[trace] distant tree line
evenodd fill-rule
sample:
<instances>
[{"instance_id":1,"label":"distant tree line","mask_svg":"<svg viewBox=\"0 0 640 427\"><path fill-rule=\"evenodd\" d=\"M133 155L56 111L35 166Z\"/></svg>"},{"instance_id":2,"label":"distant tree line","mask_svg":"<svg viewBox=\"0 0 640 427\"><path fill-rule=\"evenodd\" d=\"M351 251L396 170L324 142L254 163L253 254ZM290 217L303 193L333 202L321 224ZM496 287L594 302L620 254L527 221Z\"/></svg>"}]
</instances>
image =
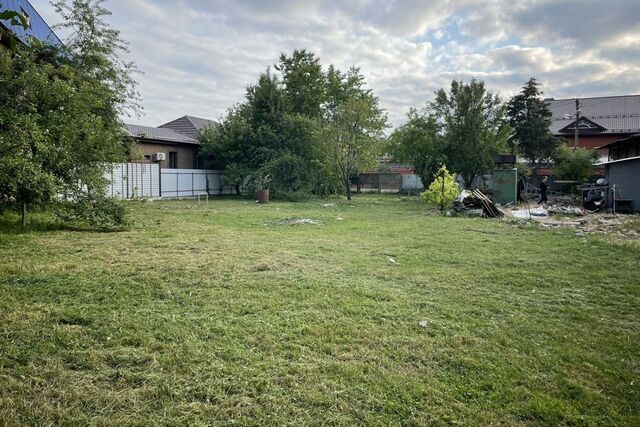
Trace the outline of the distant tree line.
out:
<instances>
[{"instance_id":1,"label":"distant tree line","mask_svg":"<svg viewBox=\"0 0 640 427\"><path fill-rule=\"evenodd\" d=\"M550 134L551 113L543 98L536 78L531 78L519 93L504 103L480 81L473 78L470 82L452 81L449 89L436 90L434 99L421 109L410 109L406 122L386 137L387 119L372 91L366 88L363 76L356 67L343 72L330 65L325 71L314 53L304 50L296 50L289 54L282 54L278 63L261 74L256 83L248 86L244 101L230 109L218 127L205 130L200 136L202 147L201 153L210 167L225 169L225 180L239 192L245 183L258 187L265 175L271 177L271 189L280 197L307 194L323 195L341 193L350 198L352 182L357 175L376 166L376 161L382 154L389 154L397 161L411 164L426 186L432 182L437 171L444 165L470 185L477 176L489 173L495 168L495 157L500 154L516 154L534 167L555 161L559 176L573 179L579 175L584 180L593 170L594 152L566 149L563 139Z\"/></svg>"},{"instance_id":2,"label":"distant tree line","mask_svg":"<svg viewBox=\"0 0 640 427\"><path fill-rule=\"evenodd\" d=\"M388 139L387 150L396 160L411 163L426 187L432 182L439 168L444 165L462 177L466 185L470 185L476 176L489 173L495 166L495 157L499 154L515 154L526 160L533 167L555 161L557 174L563 178L580 180L585 179L593 172L593 164L597 156L594 151L566 148L565 140L550 133L551 114L539 88L539 82L531 77L517 95L513 96L507 103L502 103L499 97L486 89L484 82L473 79L468 83L453 80L448 92L443 89L437 90L434 100L421 109L411 109L406 122L395 130Z\"/></svg>"}]
</instances>

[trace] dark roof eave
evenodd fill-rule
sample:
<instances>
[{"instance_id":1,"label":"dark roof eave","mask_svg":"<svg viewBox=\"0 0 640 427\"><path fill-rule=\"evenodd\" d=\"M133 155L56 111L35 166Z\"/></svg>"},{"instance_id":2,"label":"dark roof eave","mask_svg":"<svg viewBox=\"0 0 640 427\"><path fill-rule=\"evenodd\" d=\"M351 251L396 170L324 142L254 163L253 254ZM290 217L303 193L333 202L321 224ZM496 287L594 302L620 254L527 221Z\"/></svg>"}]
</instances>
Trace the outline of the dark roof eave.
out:
<instances>
[{"instance_id":1,"label":"dark roof eave","mask_svg":"<svg viewBox=\"0 0 640 427\"><path fill-rule=\"evenodd\" d=\"M640 133L636 133L624 138L619 140L613 141L602 146L598 147L598 149L612 148L612 147L624 145L627 143L636 139L640 140Z\"/></svg>"},{"instance_id":2,"label":"dark roof eave","mask_svg":"<svg viewBox=\"0 0 640 427\"><path fill-rule=\"evenodd\" d=\"M197 141L192 142L190 141L182 141L165 139L144 137L132 135L127 135L133 138L140 142L152 143L159 144L177 144L194 146L198 146L201 144Z\"/></svg>"}]
</instances>

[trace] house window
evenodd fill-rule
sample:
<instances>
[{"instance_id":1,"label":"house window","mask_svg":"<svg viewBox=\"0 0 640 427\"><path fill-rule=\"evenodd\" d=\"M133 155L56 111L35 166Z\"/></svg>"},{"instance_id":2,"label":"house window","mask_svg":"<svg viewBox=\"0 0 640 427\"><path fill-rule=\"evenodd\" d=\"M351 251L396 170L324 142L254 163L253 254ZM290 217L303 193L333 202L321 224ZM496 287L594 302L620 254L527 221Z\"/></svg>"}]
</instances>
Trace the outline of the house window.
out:
<instances>
[{"instance_id":1,"label":"house window","mask_svg":"<svg viewBox=\"0 0 640 427\"><path fill-rule=\"evenodd\" d=\"M168 167L173 169L177 168L177 152L171 151L169 153L169 165Z\"/></svg>"},{"instance_id":2,"label":"house window","mask_svg":"<svg viewBox=\"0 0 640 427\"><path fill-rule=\"evenodd\" d=\"M145 156L144 154L144 159L147 160L151 161L149 160L151 160L151 155L146 154Z\"/></svg>"},{"instance_id":3,"label":"house window","mask_svg":"<svg viewBox=\"0 0 640 427\"><path fill-rule=\"evenodd\" d=\"M201 169L201 164L200 159L198 155L199 154L194 154L193 157L193 168L196 169Z\"/></svg>"},{"instance_id":4,"label":"house window","mask_svg":"<svg viewBox=\"0 0 640 427\"><path fill-rule=\"evenodd\" d=\"M28 27L30 28L31 26L30 17L28 13L22 7L20 8L21 14L24 18L26 22Z\"/></svg>"}]
</instances>

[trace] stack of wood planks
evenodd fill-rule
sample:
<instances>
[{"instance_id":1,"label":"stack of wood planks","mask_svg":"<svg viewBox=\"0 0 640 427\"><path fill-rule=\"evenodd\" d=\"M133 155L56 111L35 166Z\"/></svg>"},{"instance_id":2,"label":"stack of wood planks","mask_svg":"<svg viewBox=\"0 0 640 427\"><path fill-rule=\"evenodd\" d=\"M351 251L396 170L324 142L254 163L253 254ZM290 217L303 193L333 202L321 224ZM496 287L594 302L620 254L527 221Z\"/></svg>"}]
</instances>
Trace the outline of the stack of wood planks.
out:
<instances>
[{"instance_id":1,"label":"stack of wood planks","mask_svg":"<svg viewBox=\"0 0 640 427\"><path fill-rule=\"evenodd\" d=\"M504 216L504 214L501 210L497 208L493 202L486 196L483 193L476 189L472 194L481 202L484 214L486 217L495 218L499 218Z\"/></svg>"}]
</instances>

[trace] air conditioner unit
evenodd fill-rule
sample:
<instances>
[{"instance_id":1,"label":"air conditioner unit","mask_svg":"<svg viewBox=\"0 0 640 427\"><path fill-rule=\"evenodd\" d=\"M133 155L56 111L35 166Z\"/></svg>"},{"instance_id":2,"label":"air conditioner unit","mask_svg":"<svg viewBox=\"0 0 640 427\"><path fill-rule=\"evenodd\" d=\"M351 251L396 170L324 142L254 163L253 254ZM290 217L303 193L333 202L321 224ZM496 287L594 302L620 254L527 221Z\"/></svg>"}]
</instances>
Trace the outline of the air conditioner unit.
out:
<instances>
[{"instance_id":1,"label":"air conditioner unit","mask_svg":"<svg viewBox=\"0 0 640 427\"><path fill-rule=\"evenodd\" d=\"M162 152L157 152L159 153L154 153L152 156L152 161L157 162L166 160L166 154Z\"/></svg>"}]
</instances>

